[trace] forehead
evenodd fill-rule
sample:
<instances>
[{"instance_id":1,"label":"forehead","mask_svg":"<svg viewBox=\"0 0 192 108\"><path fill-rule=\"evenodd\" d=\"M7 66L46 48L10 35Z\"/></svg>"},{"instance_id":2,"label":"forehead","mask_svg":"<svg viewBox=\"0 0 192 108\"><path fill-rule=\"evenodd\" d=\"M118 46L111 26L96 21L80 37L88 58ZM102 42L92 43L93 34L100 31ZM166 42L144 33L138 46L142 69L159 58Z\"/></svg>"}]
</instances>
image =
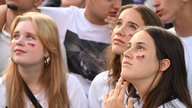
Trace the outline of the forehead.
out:
<instances>
[{"instance_id":1,"label":"forehead","mask_svg":"<svg viewBox=\"0 0 192 108\"><path fill-rule=\"evenodd\" d=\"M138 11L133 8L130 8L123 10L119 16L118 20L119 19L122 19L126 21L133 22L139 25L140 26L144 26L145 24L144 25L144 20L143 20L141 15Z\"/></svg>"},{"instance_id":2,"label":"forehead","mask_svg":"<svg viewBox=\"0 0 192 108\"><path fill-rule=\"evenodd\" d=\"M20 31L25 32L30 32L36 34L35 30L31 21L27 19L26 20L22 20L18 22L14 30L15 31L19 31L22 32Z\"/></svg>"},{"instance_id":3,"label":"forehead","mask_svg":"<svg viewBox=\"0 0 192 108\"><path fill-rule=\"evenodd\" d=\"M154 47L155 45L154 46L154 41L152 37L145 31L142 30L138 32L134 34L135 35L131 38L130 42L133 43L143 42L144 43L148 46L150 47Z\"/></svg>"}]
</instances>

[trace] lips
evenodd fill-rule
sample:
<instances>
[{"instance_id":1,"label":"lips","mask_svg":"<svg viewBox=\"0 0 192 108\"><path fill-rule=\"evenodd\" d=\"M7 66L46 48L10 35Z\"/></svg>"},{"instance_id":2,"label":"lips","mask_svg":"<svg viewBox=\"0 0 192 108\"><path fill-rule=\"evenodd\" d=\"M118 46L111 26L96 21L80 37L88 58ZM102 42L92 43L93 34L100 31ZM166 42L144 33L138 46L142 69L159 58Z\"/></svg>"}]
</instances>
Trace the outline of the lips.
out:
<instances>
[{"instance_id":1,"label":"lips","mask_svg":"<svg viewBox=\"0 0 192 108\"><path fill-rule=\"evenodd\" d=\"M131 63L127 61L123 61L123 65L133 65Z\"/></svg>"},{"instance_id":2,"label":"lips","mask_svg":"<svg viewBox=\"0 0 192 108\"><path fill-rule=\"evenodd\" d=\"M26 53L26 52L20 49L16 49L15 52L17 54Z\"/></svg>"},{"instance_id":3,"label":"lips","mask_svg":"<svg viewBox=\"0 0 192 108\"><path fill-rule=\"evenodd\" d=\"M115 44L117 44L122 43L120 44L125 44L125 42L120 39L114 39L113 42Z\"/></svg>"},{"instance_id":4,"label":"lips","mask_svg":"<svg viewBox=\"0 0 192 108\"><path fill-rule=\"evenodd\" d=\"M117 13L118 12L110 12L109 16L114 17L116 17Z\"/></svg>"},{"instance_id":5,"label":"lips","mask_svg":"<svg viewBox=\"0 0 192 108\"><path fill-rule=\"evenodd\" d=\"M161 10L157 10L156 13L158 16L161 16L161 12L163 12Z\"/></svg>"}]
</instances>

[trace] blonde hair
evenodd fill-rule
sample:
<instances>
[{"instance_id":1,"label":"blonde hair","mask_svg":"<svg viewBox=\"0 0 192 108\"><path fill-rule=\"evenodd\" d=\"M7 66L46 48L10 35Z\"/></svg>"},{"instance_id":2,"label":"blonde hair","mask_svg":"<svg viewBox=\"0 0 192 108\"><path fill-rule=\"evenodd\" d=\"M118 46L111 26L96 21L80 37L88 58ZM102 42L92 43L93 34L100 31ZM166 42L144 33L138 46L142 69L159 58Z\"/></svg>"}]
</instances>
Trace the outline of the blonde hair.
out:
<instances>
[{"instance_id":1,"label":"blonde hair","mask_svg":"<svg viewBox=\"0 0 192 108\"><path fill-rule=\"evenodd\" d=\"M42 75L40 78L46 93L45 93L48 98L48 100L47 100L49 108L69 108L69 101L67 93L67 83L66 85L67 80L66 79L67 75L62 57L60 46L59 36L57 27L55 23L49 16L41 14L42 13L33 12L29 12L22 15L17 16L14 21L12 25L11 34L11 41L13 38L13 32L19 22L25 20L29 20L31 21L36 33L45 49L46 50L48 51L50 59L50 62L48 66L44 66L42 70ZM5 77L6 75L6 85L7 89L6 93L7 97L7 103L9 108L23 108L26 106L25 101L24 86L23 88L22 82L22 78L19 73L17 68L17 64L16 64L12 61L11 60L6 70Z\"/></svg>"}]
</instances>

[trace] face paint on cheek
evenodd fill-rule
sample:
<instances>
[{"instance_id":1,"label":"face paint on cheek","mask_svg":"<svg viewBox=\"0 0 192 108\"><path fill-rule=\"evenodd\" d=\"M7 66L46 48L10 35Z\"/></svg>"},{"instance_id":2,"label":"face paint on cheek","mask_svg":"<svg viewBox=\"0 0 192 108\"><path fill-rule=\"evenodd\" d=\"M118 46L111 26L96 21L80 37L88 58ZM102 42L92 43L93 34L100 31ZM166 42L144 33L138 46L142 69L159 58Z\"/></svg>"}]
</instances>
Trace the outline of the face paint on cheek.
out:
<instances>
[{"instance_id":1,"label":"face paint on cheek","mask_svg":"<svg viewBox=\"0 0 192 108\"><path fill-rule=\"evenodd\" d=\"M27 43L27 45L33 48L35 47L35 44L31 43Z\"/></svg>"},{"instance_id":2,"label":"face paint on cheek","mask_svg":"<svg viewBox=\"0 0 192 108\"><path fill-rule=\"evenodd\" d=\"M137 59L141 61L146 57L143 55L139 55L135 57L137 58Z\"/></svg>"}]
</instances>

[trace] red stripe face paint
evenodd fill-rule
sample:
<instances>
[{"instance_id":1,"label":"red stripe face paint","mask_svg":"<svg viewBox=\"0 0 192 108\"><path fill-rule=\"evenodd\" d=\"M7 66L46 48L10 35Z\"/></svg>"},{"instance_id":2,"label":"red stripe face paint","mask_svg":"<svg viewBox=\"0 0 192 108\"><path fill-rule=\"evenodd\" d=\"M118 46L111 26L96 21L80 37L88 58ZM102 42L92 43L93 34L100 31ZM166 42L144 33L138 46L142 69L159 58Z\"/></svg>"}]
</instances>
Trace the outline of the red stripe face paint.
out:
<instances>
[{"instance_id":1,"label":"red stripe face paint","mask_svg":"<svg viewBox=\"0 0 192 108\"><path fill-rule=\"evenodd\" d=\"M35 47L35 44L32 43L28 43L26 44L33 48Z\"/></svg>"},{"instance_id":2,"label":"red stripe face paint","mask_svg":"<svg viewBox=\"0 0 192 108\"><path fill-rule=\"evenodd\" d=\"M135 57L137 58L137 59L141 61L146 57L143 55L139 55Z\"/></svg>"}]
</instances>

